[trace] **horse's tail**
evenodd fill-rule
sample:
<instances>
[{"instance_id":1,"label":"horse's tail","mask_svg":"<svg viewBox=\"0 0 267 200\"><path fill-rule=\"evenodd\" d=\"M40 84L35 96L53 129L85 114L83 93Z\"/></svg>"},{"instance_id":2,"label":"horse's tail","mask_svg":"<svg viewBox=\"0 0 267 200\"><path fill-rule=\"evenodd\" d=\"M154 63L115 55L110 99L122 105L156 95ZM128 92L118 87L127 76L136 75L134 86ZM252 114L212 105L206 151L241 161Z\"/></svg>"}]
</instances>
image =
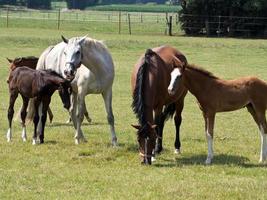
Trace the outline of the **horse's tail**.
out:
<instances>
[{"instance_id":1,"label":"horse's tail","mask_svg":"<svg viewBox=\"0 0 267 200\"><path fill-rule=\"evenodd\" d=\"M133 94L133 98L132 107L135 114L139 121L139 124L142 125L146 123L145 116L144 93L143 89L144 85L144 82L145 76L147 72L147 68L149 65L151 56L157 54L150 49L148 49L145 54L144 58L144 62L140 67L137 73L136 78L136 83L135 88Z\"/></svg>"},{"instance_id":2,"label":"horse's tail","mask_svg":"<svg viewBox=\"0 0 267 200\"><path fill-rule=\"evenodd\" d=\"M32 122L34 117L35 112L34 99L30 99L28 106L27 114L26 119L27 123Z\"/></svg>"}]
</instances>

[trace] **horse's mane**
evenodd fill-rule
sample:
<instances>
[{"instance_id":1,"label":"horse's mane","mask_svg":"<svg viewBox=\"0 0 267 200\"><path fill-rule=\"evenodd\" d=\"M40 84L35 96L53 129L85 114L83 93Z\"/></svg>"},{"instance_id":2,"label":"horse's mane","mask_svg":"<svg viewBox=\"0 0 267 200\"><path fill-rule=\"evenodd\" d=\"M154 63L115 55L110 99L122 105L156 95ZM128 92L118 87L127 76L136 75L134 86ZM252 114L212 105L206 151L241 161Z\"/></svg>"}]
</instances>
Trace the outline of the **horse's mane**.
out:
<instances>
[{"instance_id":1,"label":"horse's mane","mask_svg":"<svg viewBox=\"0 0 267 200\"><path fill-rule=\"evenodd\" d=\"M150 49L148 49L145 54L144 58L144 62L140 67L137 73L136 78L136 83L135 88L133 94L133 98L132 107L135 114L138 119L140 125L143 126L147 123L146 119L145 118L145 114L144 95L143 87L144 85L144 78L147 72L147 68L149 65L151 61L151 57L154 55L158 55Z\"/></svg>"},{"instance_id":2,"label":"horse's mane","mask_svg":"<svg viewBox=\"0 0 267 200\"><path fill-rule=\"evenodd\" d=\"M50 75L58 77L62 79L64 79L64 77L60 75L60 74L55 71L51 69L48 69L44 70L39 70L45 72Z\"/></svg>"},{"instance_id":3,"label":"horse's mane","mask_svg":"<svg viewBox=\"0 0 267 200\"><path fill-rule=\"evenodd\" d=\"M87 36L83 44L82 43L82 47L86 47L87 46L92 47L92 46L97 49L102 50L107 50L107 46L105 44L102 40L98 40L88 37ZM71 39L73 42L77 41L81 39L81 37L75 37Z\"/></svg>"},{"instance_id":4,"label":"horse's mane","mask_svg":"<svg viewBox=\"0 0 267 200\"><path fill-rule=\"evenodd\" d=\"M203 75L208 77L210 78L217 79L219 78L212 73L201 67L197 66L193 64L187 64L186 67L187 68L191 70L195 71L202 74Z\"/></svg>"}]
</instances>

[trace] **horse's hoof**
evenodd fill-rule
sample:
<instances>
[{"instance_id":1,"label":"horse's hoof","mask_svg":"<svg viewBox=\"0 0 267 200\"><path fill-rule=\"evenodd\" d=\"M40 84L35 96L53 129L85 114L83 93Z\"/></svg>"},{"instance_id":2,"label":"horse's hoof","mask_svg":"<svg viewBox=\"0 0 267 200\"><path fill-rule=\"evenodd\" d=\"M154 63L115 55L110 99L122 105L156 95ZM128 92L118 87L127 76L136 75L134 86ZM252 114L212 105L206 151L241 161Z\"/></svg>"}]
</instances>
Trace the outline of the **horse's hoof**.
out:
<instances>
[{"instance_id":1,"label":"horse's hoof","mask_svg":"<svg viewBox=\"0 0 267 200\"><path fill-rule=\"evenodd\" d=\"M157 146L156 145L155 152L156 154L160 154L163 150L164 149L160 146L161 147Z\"/></svg>"},{"instance_id":2,"label":"horse's hoof","mask_svg":"<svg viewBox=\"0 0 267 200\"><path fill-rule=\"evenodd\" d=\"M117 147L118 145L117 138L113 138L112 141L112 145L113 147Z\"/></svg>"},{"instance_id":3,"label":"horse's hoof","mask_svg":"<svg viewBox=\"0 0 267 200\"><path fill-rule=\"evenodd\" d=\"M33 139L32 144L32 145L36 145L37 143L36 139Z\"/></svg>"},{"instance_id":4,"label":"horse's hoof","mask_svg":"<svg viewBox=\"0 0 267 200\"><path fill-rule=\"evenodd\" d=\"M86 118L89 124L90 123L92 122L92 119L89 117L87 118Z\"/></svg>"},{"instance_id":5,"label":"horse's hoof","mask_svg":"<svg viewBox=\"0 0 267 200\"><path fill-rule=\"evenodd\" d=\"M78 145L79 143L79 139L75 139L75 144Z\"/></svg>"},{"instance_id":6,"label":"horse's hoof","mask_svg":"<svg viewBox=\"0 0 267 200\"><path fill-rule=\"evenodd\" d=\"M180 149L175 149L174 153L177 154L181 154L181 153Z\"/></svg>"},{"instance_id":7,"label":"horse's hoof","mask_svg":"<svg viewBox=\"0 0 267 200\"><path fill-rule=\"evenodd\" d=\"M8 143L12 141L11 140L10 138L7 138L7 141Z\"/></svg>"},{"instance_id":8,"label":"horse's hoof","mask_svg":"<svg viewBox=\"0 0 267 200\"><path fill-rule=\"evenodd\" d=\"M22 141L25 142L27 141L27 138L22 138Z\"/></svg>"},{"instance_id":9,"label":"horse's hoof","mask_svg":"<svg viewBox=\"0 0 267 200\"><path fill-rule=\"evenodd\" d=\"M155 162L156 160L157 159L153 156L151 159L152 162Z\"/></svg>"},{"instance_id":10,"label":"horse's hoof","mask_svg":"<svg viewBox=\"0 0 267 200\"><path fill-rule=\"evenodd\" d=\"M205 162L205 165L211 165L212 163L212 159L211 158L207 158Z\"/></svg>"}]
</instances>

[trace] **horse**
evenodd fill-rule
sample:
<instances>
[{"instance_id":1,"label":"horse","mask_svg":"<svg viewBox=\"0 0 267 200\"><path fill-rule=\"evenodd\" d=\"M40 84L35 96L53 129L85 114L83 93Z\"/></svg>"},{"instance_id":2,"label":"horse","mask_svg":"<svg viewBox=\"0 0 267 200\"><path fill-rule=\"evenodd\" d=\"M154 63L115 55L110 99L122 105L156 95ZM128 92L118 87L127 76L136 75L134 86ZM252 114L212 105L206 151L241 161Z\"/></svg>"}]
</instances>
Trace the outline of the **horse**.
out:
<instances>
[{"instance_id":1,"label":"horse","mask_svg":"<svg viewBox=\"0 0 267 200\"><path fill-rule=\"evenodd\" d=\"M70 105L71 85L69 81L64 79L56 73L50 70L48 71L42 71L36 70L26 67L19 67L10 72L9 80L9 92L10 96L8 112L9 128L7 132L7 141L10 142L12 135L12 120L14 112L14 105L19 93L23 100L23 105L21 110L22 128L22 140L25 141L27 140L26 129L25 125L26 111L28 104L30 98L34 98L34 103L36 111L34 118L34 130L33 143L35 146L37 139L37 134L39 137L40 143L44 143L44 131L46 120L48 107L51 100L51 97L56 90L60 91L59 92L60 96L65 108L68 109Z\"/></svg>"},{"instance_id":2,"label":"horse","mask_svg":"<svg viewBox=\"0 0 267 200\"><path fill-rule=\"evenodd\" d=\"M36 68L38 61L39 58L34 56L30 56L26 57L18 57L12 60L12 59L7 58L7 59L10 64L10 69L12 72L15 68L19 67L26 66L32 69L36 69ZM92 121L92 120L89 115L88 111L87 111L85 103L84 104L84 115L89 123ZM53 114L49 106L48 110L48 114L50 122L51 124L53 119ZM71 119L71 117L69 120L70 123Z\"/></svg>"},{"instance_id":3,"label":"horse","mask_svg":"<svg viewBox=\"0 0 267 200\"><path fill-rule=\"evenodd\" d=\"M67 40L63 35L62 38L63 41L53 47L48 47L41 55L37 64L37 69L50 69L54 70L65 78L72 81L72 86L73 90L72 97L72 104L70 111L75 130L75 144L78 144L82 141L86 141L81 128L81 123L83 119L85 96L89 94L102 94L105 103L105 107L107 114L107 120L110 126L111 136L111 141L114 146L117 144L117 139L114 124L114 117L112 109L112 87L115 73L114 70L114 66L112 58L107 48L103 42L90 38L86 36L82 37L75 37Z\"/></svg>"},{"instance_id":4,"label":"horse","mask_svg":"<svg viewBox=\"0 0 267 200\"><path fill-rule=\"evenodd\" d=\"M267 146L266 141L267 131L267 127L265 115L265 111L267 107L267 83L254 76L243 77L232 80L226 80L219 78L208 71L202 68L192 65L181 66L177 59L175 66L172 72L171 78L168 89L170 95L175 96L179 87L183 85L198 99L199 106L202 111L205 123L205 130L208 147L208 154L205 162L207 165L211 164L214 155L213 150L213 143L215 115L219 112L224 112L237 110L246 107L248 111L252 116L259 128L261 135L261 150L259 163L265 162L267 155Z\"/></svg>"},{"instance_id":5,"label":"horse","mask_svg":"<svg viewBox=\"0 0 267 200\"><path fill-rule=\"evenodd\" d=\"M15 59L11 59L7 58L7 59L10 64L10 71L12 71L18 67L22 67L24 66L28 67L32 69L36 69L37 61L38 63L38 58L34 56L29 56L27 57L16 57ZM50 122L51 124L53 119L53 114L49 106L48 110L48 114ZM8 79L7 82L8 84Z\"/></svg>"},{"instance_id":6,"label":"horse","mask_svg":"<svg viewBox=\"0 0 267 200\"><path fill-rule=\"evenodd\" d=\"M139 153L142 160L142 164L151 164L152 157L154 157L154 153L160 153L162 150L162 139L164 124L164 122L175 114L174 118L176 130L175 149L175 153L180 153L180 148L181 144L179 135L182 118L181 114L184 106L184 99L187 93L187 89L182 86L177 91L175 96L170 96L168 93L168 85L171 78L171 73L173 69L173 56L180 61L181 65L187 65L187 58L181 52L170 46L162 46L151 49L148 49L144 55L140 57L133 70L131 78L132 93L133 97L132 107L135 114L138 119L139 125L131 125L137 129L137 140L139 144Z\"/></svg>"}]
</instances>

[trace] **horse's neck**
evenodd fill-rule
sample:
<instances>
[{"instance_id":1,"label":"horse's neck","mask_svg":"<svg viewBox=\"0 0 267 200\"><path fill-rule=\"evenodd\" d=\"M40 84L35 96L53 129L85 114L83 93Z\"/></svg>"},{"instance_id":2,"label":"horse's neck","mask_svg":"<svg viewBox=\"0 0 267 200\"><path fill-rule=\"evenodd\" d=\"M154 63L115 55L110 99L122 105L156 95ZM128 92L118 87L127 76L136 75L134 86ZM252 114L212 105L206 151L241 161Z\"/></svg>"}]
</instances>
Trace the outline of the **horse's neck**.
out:
<instances>
[{"instance_id":1,"label":"horse's neck","mask_svg":"<svg viewBox=\"0 0 267 200\"><path fill-rule=\"evenodd\" d=\"M210 87L212 85L217 84L217 79L201 73L196 70L188 68L187 67L184 73L184 81L185 85L190 92L199 99L203 95L207 95L208 92L209 94L208 87Z\"/></svg>"}]
</instances>

